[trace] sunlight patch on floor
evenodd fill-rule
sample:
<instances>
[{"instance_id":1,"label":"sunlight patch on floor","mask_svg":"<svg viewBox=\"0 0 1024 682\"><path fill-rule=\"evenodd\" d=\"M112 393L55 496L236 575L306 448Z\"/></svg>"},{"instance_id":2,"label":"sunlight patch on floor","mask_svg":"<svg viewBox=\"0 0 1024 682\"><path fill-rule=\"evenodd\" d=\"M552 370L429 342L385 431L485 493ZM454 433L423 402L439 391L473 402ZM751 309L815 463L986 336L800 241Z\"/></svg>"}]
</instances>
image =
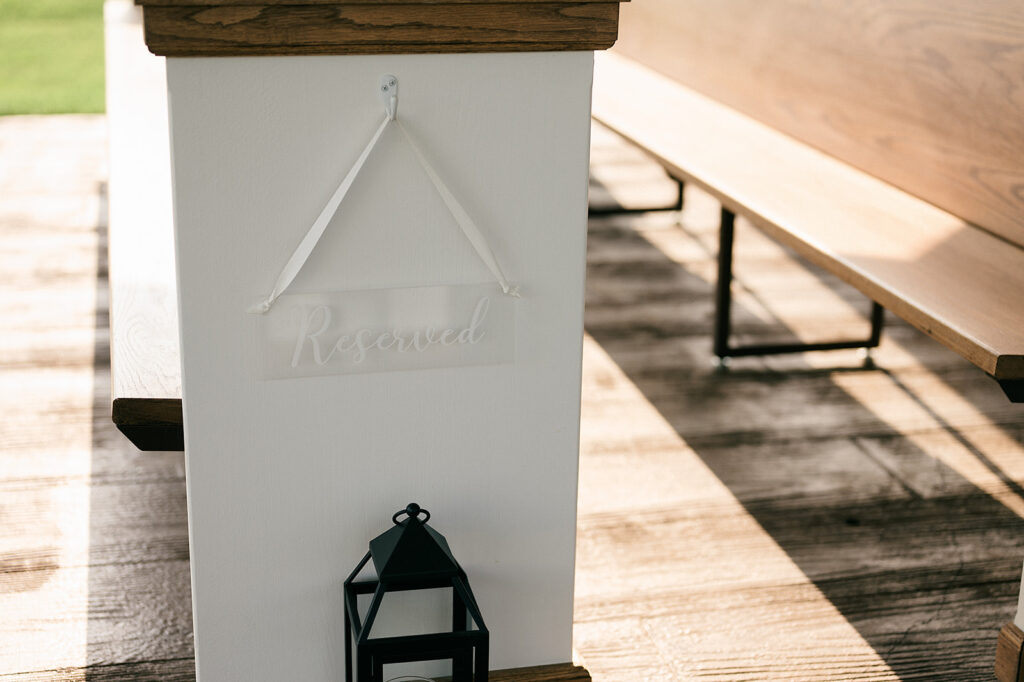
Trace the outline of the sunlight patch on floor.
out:
<instances>
[{"instance_id":1,"label":"sunlight patch on floor","mask_svg":"<svg viewBox=\"0 0 1024 682\"><path fill-rule=\"evenodd\" d=\"M765 678L784 678L815 671L815 655L825 648L876 679L898 679L891 669L694 452L601 347L588 335L584 344L584 375L576 591L575 648L596 681L630 679L689 679L702 665L701 652L713 651L716 665L726 657L749 663L761 656L766 661ZM787 585L787 598L797 593L798 599L770 604L773 586ZM708 600L716 605L706 616L694 610ZM667 604L686 604L684 618ZM611 639L624 643L612 650L601 644ZM714 532L703 519L715 517ZM730 616L720 619L725 604ZM792 642L807 641L804 650Z\"/></svg>"},{"instance_id":2,"label":"sunlight patch on floor","mask_svg":"<svg viewBox=\"0 0 1024 682\"><path fill-rule=\"evenodd\" d=\"M102 117L15 117L0 119L0 151L10 164L0 166L0 271L7 274L0 286L0 327L5 331L0 363L0 540L0 674L85 666L88 655L90 532L90 484L94 399L93 349L96 320L97 251L100 245L96 227L101 210L98 185L103 173L105 123Z\"/></svg>"}]
</instances>

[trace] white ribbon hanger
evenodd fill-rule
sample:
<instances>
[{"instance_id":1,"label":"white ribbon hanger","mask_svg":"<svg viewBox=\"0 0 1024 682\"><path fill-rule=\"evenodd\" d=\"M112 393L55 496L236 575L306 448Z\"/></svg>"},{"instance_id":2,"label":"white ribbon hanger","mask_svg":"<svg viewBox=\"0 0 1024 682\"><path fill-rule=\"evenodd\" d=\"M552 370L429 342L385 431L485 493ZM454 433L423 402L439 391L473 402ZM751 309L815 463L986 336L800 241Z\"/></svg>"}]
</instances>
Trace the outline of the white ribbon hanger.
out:
<instances>
[{"instance_id":1,"label":"white ribbon hanger","mask_svg":"<svg viewBox=\"0 0 1024 682\"><path fill-rule=\"evenodd\" d=\"M381 96L385 109L385 117L372 137L295 250L280 273L269 295L262 301L249 308L250 313L265 314L290 285L305 264L385 130L391 123L395 123L451 215L506 295L519 297L518 288L507 280L484 236L426 158L407 130L397 118L398 92L398 82L396 76L386 75L381 78Z\"/></svg>"}]
</instances>

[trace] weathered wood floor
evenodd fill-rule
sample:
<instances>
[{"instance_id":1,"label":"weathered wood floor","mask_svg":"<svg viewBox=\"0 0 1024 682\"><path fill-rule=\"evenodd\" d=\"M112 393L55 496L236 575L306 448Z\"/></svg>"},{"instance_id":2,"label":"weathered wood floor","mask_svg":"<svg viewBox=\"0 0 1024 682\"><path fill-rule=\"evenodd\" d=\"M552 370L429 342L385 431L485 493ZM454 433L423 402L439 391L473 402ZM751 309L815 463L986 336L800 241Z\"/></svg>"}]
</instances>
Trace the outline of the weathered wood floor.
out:
<instances>
[{"instance_id":1,"label":"weathered wood floor","mask_svg":"<svg viewBox=\"0 0 1024 682\"><path fill-rule=\"evenodd\" d=\"M996 629L1013 616L1024 546L1024 407L1008 404L995 384L959 358L892 318L874 370L862 370L856 352L743 360L725 375L711 370L709 337L717 207L708 198L689 192L681 226L668 214L594 220L591 227L585 354L575 645L596 681L719 679L724 680L990 680ZM193 680L185 495L181 454L137 452L110 424L104 223L105 129L102 117L0 118L0 680ZM747 338L861 335L867 303L831 278L810 271L751 229L741 226L738 239L736 330ZM594 138L594 199L651 202L670 198L671 188L659 171L599 129Z\"/></svg>"},{"instance_id":2,"label":"weathered wood floor","mask_svg":"<svg viewBox=\"0 0 1024 682\"><path fill-rule=\"evenodd\" d=\"M109 416L110 387L105 225L106 127L104 117L0 118L0 441L0 680L194 680L191 641L191 615L184 468L180 453L139 453L112 426Z\"/></svg>"}]
</instances>

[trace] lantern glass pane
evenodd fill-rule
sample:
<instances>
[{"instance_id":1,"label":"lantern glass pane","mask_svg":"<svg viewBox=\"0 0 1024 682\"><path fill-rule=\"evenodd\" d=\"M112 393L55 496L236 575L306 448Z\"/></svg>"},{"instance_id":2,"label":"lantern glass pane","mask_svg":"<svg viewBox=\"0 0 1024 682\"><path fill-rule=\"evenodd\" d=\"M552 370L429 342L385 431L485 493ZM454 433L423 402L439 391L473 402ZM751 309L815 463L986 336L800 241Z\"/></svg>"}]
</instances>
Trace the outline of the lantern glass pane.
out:
<instances>
[{"instance_id":1,"label":"lantern glass pane","mask_svg":"<svg viewBox=\"0 0 1024 682\"><path fill-rule=\"evenodd\" d=\"M370 633L372 639L388 637L452 632L453 588L436 588L385 593ZM360 618L365 622L367 613L373 594L358 596Z\"/></svg>"},{"instance_id":2,"label":"lantern glass pane","mask_svg":"<svg viewBox=\"0 0 1024 682\"><path fill-rule=\"evenodd\" d=\"M453 673L452 660L420 661L397 664L384 664L383 669L383 680L388 681L398 677L394 682L423 682L417 678L426 678L432 680L439 678L450 678Z\"/></svg>"}]
</instances>

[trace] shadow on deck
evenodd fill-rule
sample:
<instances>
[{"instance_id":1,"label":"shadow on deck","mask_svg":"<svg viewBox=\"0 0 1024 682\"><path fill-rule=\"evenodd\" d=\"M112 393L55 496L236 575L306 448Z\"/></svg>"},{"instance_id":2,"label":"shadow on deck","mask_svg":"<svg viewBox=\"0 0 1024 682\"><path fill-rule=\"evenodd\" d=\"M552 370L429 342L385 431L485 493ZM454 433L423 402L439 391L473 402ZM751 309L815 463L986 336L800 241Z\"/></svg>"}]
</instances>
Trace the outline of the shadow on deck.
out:
<instances>
[{"instance_id":1,"label":"shadow on deck","mask_svg":"<svg viewBox=\"0 0 1024 682\"><path fill-rule=\"evenodd\" d=\"M577 599L577 646L592 672L620 680L640 675L729 679L894 679L991 680L997 629L1013 617L1024 551L1024 410L1007 402L995 381L890 315L875 369L862 369L856 351L734 360L728 372L712 369L711 338L717 206L708 197L687 189L687 208L679 225L669 214L591 220L586 330L614 366L592 360L585 383ZM865 336L867 300L834 278L800 262L744 224L738 234L733 332L746 341L791 341ZM638 163L606 136L596 135L595 165L610 162L607 185L592 179L592 198L629 194ZM676 444L655 426L627 437L606 422L620 420L623 428L645 421L623 407L627 389L615 386L619 370L679 438ZM614 636L648 642L632 654L612 655L607 640ZM697 469L684 461L692 451L728 492L716 495ZM608 436L587 429L598 422L605 422ZM665 180L653 203L672 193ZM614 482L622 491L599 490Z\"/></svg>"}]
</instances>

